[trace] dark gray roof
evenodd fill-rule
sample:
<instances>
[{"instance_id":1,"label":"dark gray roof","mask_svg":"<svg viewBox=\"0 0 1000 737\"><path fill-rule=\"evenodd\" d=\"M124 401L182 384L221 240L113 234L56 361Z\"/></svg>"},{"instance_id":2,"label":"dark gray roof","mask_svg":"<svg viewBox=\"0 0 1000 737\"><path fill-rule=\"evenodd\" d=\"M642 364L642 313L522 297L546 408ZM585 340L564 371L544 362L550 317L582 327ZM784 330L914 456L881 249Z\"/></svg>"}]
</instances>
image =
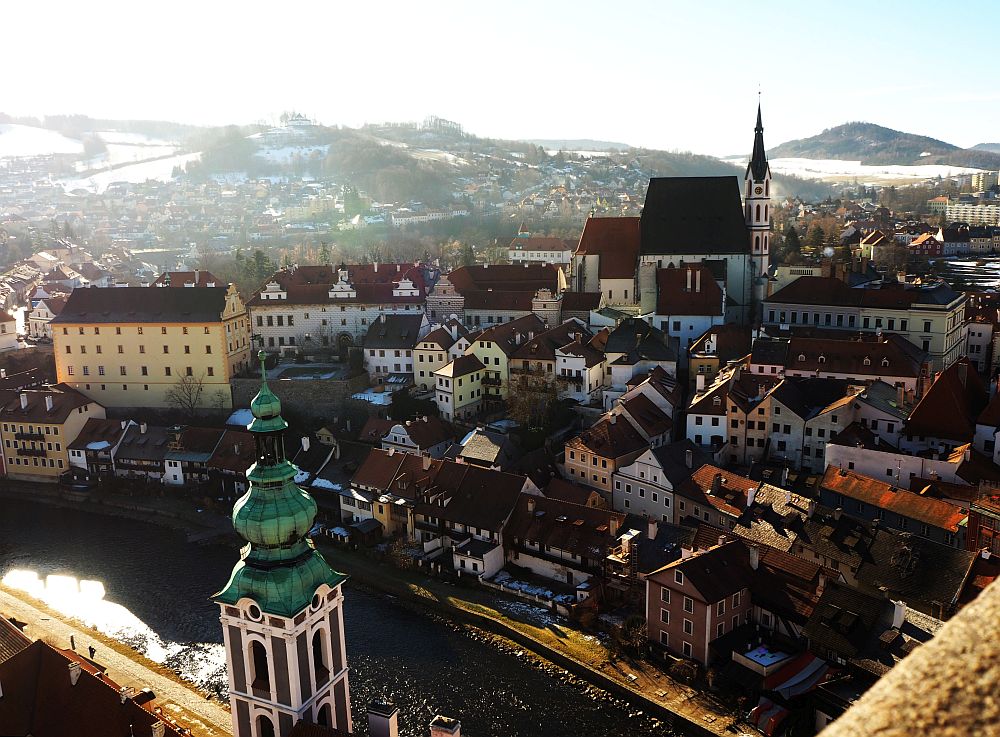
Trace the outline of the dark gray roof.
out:
<instances>
[{"instance_id":1,"label":"dark gray roof","mask_svg":"<svg viewBox=\"0 0 1000 737\"><path fill-rule=\"evenodd\" d=\"M747 253L751 244L743 212L739 182L736 176L717 177L675 177L650 179L644 206L640 220L641 254L688 254Z\"/></svg>"},{"instance_id":2,"label":"dark gray roof","mask_svg":"<svg viewBox=\"0 0 1000 737\"><path fill-rule=\"evenodd\" d=\"M785 366L786 357L789 343L787 339L762 337L753 342L753 347L750 361L754 364Z\"/></svg>"},{"instance_id":3,"label":"dark gray roof","mask_svg":"<svg viewBox=\"0 0 1000 737\"><path fill-rule=\"evenodd\" d=\"M124 287L120 288L79 288L72 291L62 312L52 320L52 324L65 323L96 323L219 322L226 305L227 287L213 287L182 289L139 287Z\"/></svg>"},{"instance_id":4,"label":"dark gray roof","mask_svg":"<svg viewBox=\"0 0 1000 737\"><path fill-rule=\"evenodd\" d=\"M804 630L812 645L835 653L846 659L853 658L864 647L884 609L891 606L888 601L836 582L830 582L826 586Z\"/></svg>"},{"instance_id":5,"label":"dark gray roof","mask_svg":"<svg viewBox=\"0 0 1000 737\"><path fill-rule=\"evenodd\" d=\"M127 431L115 455L116 459L144 461L164 461L167 453L170 433L167 427L148 426L145 433L141 433L141 426L130 426ZM158 291L171 291L186 292L190 290L176 290L164 288Z\"/></svg>"},{"instance_id":6,"label":"dark gray roof","mask_svg":"<svg viewBox=\"0 0 1000 737\"><path fill-rule=\"evenodd\" d=\"M626 353L627 363L633 363L642 358L660 361L676 361L678 353L673 340L663 331L638 318L627 318L621 322L609 336L605 348L605 353Z\"/></svg>"},{"instance_id":7,"label":"dark gray roof","mask_svg":"<svg viewBox=\"0 0 1000 737\"><path fill-rule=\"evenodd\" d=\"M772 390L772 396L803 419L810 419L822 410L847 395L849 381L841 379L807 377L785 377L779 385Z\"/></svg>"},{"instance_id":8,"label":"dark gray roof","mask_svg":"<svg viewBox=\"0 0 1000 737\"><path fill-rule=\"evenodd\" d=\"M653 454L660 463L664 474L673 487L675 487L690 476L695 470L713 462L713 459L698 446L688 439L678 441L666 444L652 450ZM686 460L686 455L689 450L692 454L692 464L688 466Z\"/></svg>"},{"instance_id":9,"label":"dark gray roof","mask_svg":"<svg viewBox=\"0 0 1000 737\"><path fill-rule=\"evenodd\" d=\"M370 326L365 339L364 348L412 348L416 345L423 316L422 314L408 315L382 314L379 320Z\"/></svg>"}]
</instances>

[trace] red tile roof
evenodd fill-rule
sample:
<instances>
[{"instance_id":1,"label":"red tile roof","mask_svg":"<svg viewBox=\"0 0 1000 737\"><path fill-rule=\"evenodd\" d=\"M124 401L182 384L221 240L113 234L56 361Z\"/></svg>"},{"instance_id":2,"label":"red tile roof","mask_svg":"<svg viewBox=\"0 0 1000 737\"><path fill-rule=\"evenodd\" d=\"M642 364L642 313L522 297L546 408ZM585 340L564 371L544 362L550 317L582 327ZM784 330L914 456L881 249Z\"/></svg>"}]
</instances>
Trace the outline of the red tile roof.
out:
<instances>
[{"instance_id":1,"label":"red tile roof","mask_svg":"<svg viewBox=\"0 0 1000 737\"><path fill-rule=\"evenodd\" d=\"M722 316L724 308L722 291L709 269L699 263L675 268L658 269L656 273L657 289L656 315L679 315Z\"/></svg>"},{"instance_id":2,"label":"red tile roof","mask_svg":"<svg viewBox=\"0 0 1000 737\"><path fill-rule=\"evenodd\" d=\"M675 488L675 493L702 505L710 505L721 512L733 516L740 516L747 507L748 490L758 488L758 482L746 477L741 476L707 463Z\"/></svg>"},{"instance_id":3,"label":"red tile roof","mask_svg":"<svg viewBox=\"0 0 1000 737\"><path fill-rule=\"evenodd\" d=\"M131 737L135 735L150 735L158 717L130 699L122 701L118 686L84 666L75 685L71 681L69 668L72 659L41 640L35 642L0 665L0 681L3 687L3 695L0 699L0 733L11 735L31 735L35 737ZM180 731L165 722L164 737L180 737Z\"/></svg>"},{"instance_id":4,"label":"red tile roof","mask_svg":"<svg viewBox=\"0 0 1000 737\"><path fill-rule=\"evenodd\" d=\"M576 255L596 255L600 256L599 269L599 279L630 279L635 276L640 247L639 217L592 217L587 220L576 251Z\"/></svg>"},{"instance_id":5,"label":"red tile roof","mask_svg":"<svg viewBox=\"0 0 1000 737\"><path fill-rule=\"evenodd\" d=\"M921 436L967 442L971 441L975 433L976 419L987 405L988 398L985 387L975 368L964 356L939 374L934 382L917 404L904 424L904 432L909 436Z\"/></svg>"},{"instance_id":6,"label":"red tile roof","mask_svg":"<svg viewBox=\"0 0 1000 737\"><path fill-rule=\"evenodd\" d=\"M565 447L588 451L600 457L612 459L617 459L642 450L648 447L648 443L626 419L605 416L594 425L568 441Z\"/></svg>"},{"instance_id":7,"label":"red tile roof","mask_svg":"<svg viewBox=\"0 0 1000 737\"><path fill-rule=\"evenodd\" d=\"M822 488L833 493L869 504L877 508L888 510L905 517L952 532L957 532L962 522L967 518L968 514L957 507L947 502L913 493L905 489L854 472L831 466L827 468L821 483Z\"/></svg>"}]
</instances>

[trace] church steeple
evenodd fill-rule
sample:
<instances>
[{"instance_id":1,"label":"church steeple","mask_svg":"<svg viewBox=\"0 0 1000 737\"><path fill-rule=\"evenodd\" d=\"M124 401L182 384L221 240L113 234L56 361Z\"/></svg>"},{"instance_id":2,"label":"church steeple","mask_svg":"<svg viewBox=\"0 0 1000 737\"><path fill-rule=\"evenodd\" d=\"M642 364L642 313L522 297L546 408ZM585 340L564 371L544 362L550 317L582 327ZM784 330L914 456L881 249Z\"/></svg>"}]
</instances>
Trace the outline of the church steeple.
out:
<instances>
[{"instance_id":1,"label":"church steeple","mask_svg":"<svg viewBox=\"0 0 1000 737\"><path fill-rule=\"evenodd\" d=\"M257 461L247 470L248 490L235 504L232 515L235 531L247 542L226 586L212 597L221 607L229 675L230 696L235 737L285 737L297 721L315 722L350 732L351 724L343 627L341 585L347 577L333 570L308 538L317 510L316 501L293 482L298 470L286 457L283 437L288 425L281 416L281 402L268 386L264 366L265 351L261 351L262 387L250 405L254 420L246 427L255 437Z\"/></svg>"},{"instance_id":2,"label":"church steeple","mask_svg":"<svg viewBox=\"0 0 1000 737\"><path fill-rule=\"evenodd\" d=\"M752 152L748 167L748 174L752 174L753 181L763 181L765 177L769 177L770 172L763 140L763 131L761 107L759 102L758 107L754 143Z\"/></svg>"},{"instance_id":3,"label":"church steeple","mask_svg":"<svg viewBox=\"0 0 1000 737\"><path fill-rule=\"evenodd\" d=\"M770 188L771 174L764 145L761 107L759 102L758 107L753 148L746 171L744 196L746 224L750 232L752 263L755 277L766 274L769 268L769 245L771 230L770 207Z\"/></svg>"}]
</instances>

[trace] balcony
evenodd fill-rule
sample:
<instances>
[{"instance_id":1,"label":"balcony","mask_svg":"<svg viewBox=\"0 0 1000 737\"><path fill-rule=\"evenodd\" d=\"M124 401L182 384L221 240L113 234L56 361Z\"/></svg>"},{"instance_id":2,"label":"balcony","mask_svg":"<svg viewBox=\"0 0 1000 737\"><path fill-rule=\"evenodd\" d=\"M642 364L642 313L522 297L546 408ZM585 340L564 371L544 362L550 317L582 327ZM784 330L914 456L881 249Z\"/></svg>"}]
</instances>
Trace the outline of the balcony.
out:
<instances>
[{"instance_id":1,"label":"balcony","mask_svg":"<svg viewBox=\"0 0 1000 737\"><path fill-rule=\"evenodd\" d=\"M16 449L16 453L18 456L39 457L47 457L47 451L43 448L28 448L20 447Z\"/></svg>"},{"instance_id":2,"label":"balcony","mask_svg":"<svg viewBox=\"0 0 1000 737\"><path fill-rule=\"evenodd\" d=\"M495 386L499 387L502 383L501 379L497 377L488 376L484 376L481 381L482 385L487 386Z\"/></svg>"},{"instance_id":3,"label":"balcony","mask_svg":"<svg viewBox=\"0 0 1000 737\"><path fill-rule=\"evenodd\" d=\"M14 438L17 440L28 441L43 441L44 443L45 438L44 434L31 432L19 432L14 434Z\"/></svg>"}]
</instances>

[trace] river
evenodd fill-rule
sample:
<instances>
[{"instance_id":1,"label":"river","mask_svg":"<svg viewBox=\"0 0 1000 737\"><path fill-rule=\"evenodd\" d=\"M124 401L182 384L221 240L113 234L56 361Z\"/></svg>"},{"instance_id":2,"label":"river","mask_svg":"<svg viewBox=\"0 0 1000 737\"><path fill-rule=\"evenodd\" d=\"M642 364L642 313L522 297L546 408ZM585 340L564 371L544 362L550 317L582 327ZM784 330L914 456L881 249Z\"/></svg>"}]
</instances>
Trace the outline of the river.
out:
<instances>
[{"instance_id":1,"label":"river","mask_svg":"<svg viewBox=\"0 0 1000 737\"><path fill-rule=\"evenodd\" d=\"M218 608L208 597L224 584L239 553L226 545L189 545L181 533L160 526L18 501L0 500L0 573L10 584L32 588L54 608L65 610L177 670L192 682L224 695L226 687ZM366 733L366 706L374 700L389 700L400 709L400 733L425 737L429 720L436 712L460 719L467 736L562 737L664 734L662 726L622 704L593 698L575 687L442 623L350 586L345 593L345 622L352 703L357 732Z\"/></svg>"}]
</instances>

